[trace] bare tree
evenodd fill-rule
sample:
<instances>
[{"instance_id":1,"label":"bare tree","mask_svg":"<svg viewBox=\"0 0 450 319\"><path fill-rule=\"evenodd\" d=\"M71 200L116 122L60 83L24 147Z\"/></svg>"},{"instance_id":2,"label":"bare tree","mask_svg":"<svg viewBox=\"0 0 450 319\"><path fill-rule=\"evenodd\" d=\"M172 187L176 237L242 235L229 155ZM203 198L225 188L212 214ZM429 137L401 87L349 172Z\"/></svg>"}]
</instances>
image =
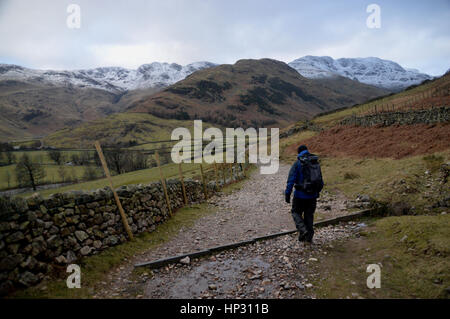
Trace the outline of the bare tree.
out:
<instances>
[{"instance_id":1,"label":"bare tree","mask_svg":"<svg viewBox=\"0 0 450 319\"><path fill-rule=\"evenodd\" d=\"M83 179L88 181L96 179L99 176L97 168L92 166L86 166L84 170Z\"/></svg>"},{"instance_id":2,"label":"bare tree","mask_svg":"<svg viewBox=\"0 0 450 319\"><path fill-rule=\"evenodd\" d=\"M127 171L134 171L147 168L148 166L147 159L147 155L137 151L138 152L134 152L130 153L130 154L127 167Z\"/></svg>"},{"instance_id":3,"label":"bare tree","mask_svg":"<svg viewBox=\"0 0 450 319\"><path fill-rule=\"evenodd\" d=\"M58 167L58 174L61 179L62 182L66 182L67 178L67 171L66 167L62 166Z\"/></svg>"},{"instance_id":4,"label":"bare tree","mask_svg":"<svg viewBox=\"0 0 450 319\"><path fill-rule=\"evenodd\" d=\"M10 188L11 176L10 172L8 171L6 171L6 176L8 187L9 188Z\"/></svg>"},{"instance_id":5,"label":"bare tree","mask_svg":"<svg viewBox=\"0 0 450 319\"><path fill-rule=\"evenodd\" d=\"M80 156L76 153L75 153L71 155L71 162L75 165L79 165L81 160L80 161Z\"/></svg>"},{"instance_id":6,"label":"bare tree","mask_svg":"<svg viewBox=\"0 0 450 319\"><path fill-rule=\"evenodd\" d=\"M171 162L170 147L169 148L168 144L163 144L161 145L161 149L159 152L160 157L160 161L161 165L167 164Z\"/></svg>"},{"instance_id":7,"label":"bare tree","mask_svg":"<svg viewBox=\"0 0 450 319\"><path fill-rule=\"evenodd\" d=\"M104 151L105 158L107 163L110 168L118 174L121 174L125 172L124 167L126 163L126 154L123 149L117 148L113 148L115 149L108 149Z\"/></svg>"},{"instance_id":8,"label":"bare tree","mask_svg":"<svg viewBox=\"0 0 450 319\"><path fill-rule=\"evenodd\" d=\"M27 153L24 153L18 162L16 166L16 177L17 181L20 186L31 186L35 191L37 185L41 182L45 176L45 170L41 164L33 163Z\"/></svg>"},{"instance_id":9,"label":"bare tree","mask_svg":"<svg viewBox=\"0 0 450 319\"><path fill-rule=\"evenodd\" d=\"M109 168L118 174L144 169L148 167L147 156L141 152L136 150L130 150L118 148L114 148L112 149L106 149L104 152L105 158ZM97 164L99 161L98 156L96 156L95 160Z\"/></svg>"},{"instance_id":10,"label":"bare tree","mask_svg":"<svg viewBox=\"0 0 450 319\"><path fill-rule=\"evenodd\" d=\"M64 157L62 152L58 150L51 150L47 152L50 159L54 161L56 164L61 165L61 164L64 160Z\"/></svg>"},{"instance_id":11,"label":"bare tree","mask_svg":"<svg viewBox=\"0 0 450 319\"><path fill-rule=\"evenodd\" d=\"M80 154L79 159L80 157L80 165L89 165L91 160L91 153L88 151L81 151Z\"/></svg>"},{"instance_id":12,"label":"bare tree","mask_svg":"<svg viewBox=\"0 0 450 319\"><path fill-rule=\"evenodd\" d=\"M14 153L10 151L8 151L4 154L6 154L7 164L10 165L12 164L16 161L16 157Z\"/></svg>"}]
</instances>

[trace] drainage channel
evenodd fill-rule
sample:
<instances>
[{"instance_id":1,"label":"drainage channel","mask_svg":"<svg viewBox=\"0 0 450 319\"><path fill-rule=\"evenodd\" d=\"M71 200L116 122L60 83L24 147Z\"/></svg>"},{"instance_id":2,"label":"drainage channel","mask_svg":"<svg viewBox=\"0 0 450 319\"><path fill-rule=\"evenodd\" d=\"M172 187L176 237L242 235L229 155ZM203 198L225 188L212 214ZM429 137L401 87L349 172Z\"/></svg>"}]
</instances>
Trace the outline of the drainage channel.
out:
<instances>
[{"instance_id":1,"label":"drainage channel","mask_svg":"<svg viewBox=\"0 0 450 319\"><path fill-rule=\"evenodd\" d=\"M252 239L218 246L199 251L165 258L152 261L135 264L135 267L147 267L153 269L159 268L174 263L178 263L182 259L186 257L193 258L197 258L213 254L218 252L252 244L256 242L270 239L295 233L298 230L291 230L289 231L281 232L254 238ZM374 212L373 210L369 209L349 214L313 223L315 227L323 227L337 224L341 222L349 221L363 217L371 216Z\"/></svg>"}]
</instances>

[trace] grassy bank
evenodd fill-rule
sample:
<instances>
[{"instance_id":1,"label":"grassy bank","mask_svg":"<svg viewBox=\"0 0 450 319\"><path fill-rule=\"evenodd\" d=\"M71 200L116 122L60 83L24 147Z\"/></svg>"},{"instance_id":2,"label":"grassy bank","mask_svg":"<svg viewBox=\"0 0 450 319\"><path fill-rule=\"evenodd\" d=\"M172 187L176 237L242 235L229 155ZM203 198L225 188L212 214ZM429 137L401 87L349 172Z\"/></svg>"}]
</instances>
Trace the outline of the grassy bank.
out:
<instances>
[{"instance_id":1,"label":"grassy bank","mask_svg":"<svg viewBox=\"0 0 450 319\"><path fill-rule=\"evenodd\" d=\"M321 164L325 185L325 189L331 192L338 190L342 192L349 198L354 198L360 194L368 195L377 201L396 203L402 202L421 211L426 210L436 202L450 194L445 184L441 184L441 174L440 169L441 165L450 161L450 150L425 156L413 156L395 160L390 158L376 158L333 157L321 156ZM281 160L290 165L296 158L296 146L300 145L302 141L312 136L315 132L305 131L281 140Z\"/></svg>"},{"instance_id":2,"label":"grassy bank","mask_svg":"<svg viewBox=\"0 0 450 319\"><path fill-rule=\"evenodd\" d=\"M333 243L333 248L328 248L326 257L322 258L316 270L323 274L314 283L316 295L321 298L449 298L450 272L449 246L450 238L450 215L439 215L437 216L408 216L383 218L372 222L359 238L355 238L339 243ZM367 289L366 281L369 274L365 270L369 264L379 264L381 268L381 289Z\"/></svg>"}]
</instances>

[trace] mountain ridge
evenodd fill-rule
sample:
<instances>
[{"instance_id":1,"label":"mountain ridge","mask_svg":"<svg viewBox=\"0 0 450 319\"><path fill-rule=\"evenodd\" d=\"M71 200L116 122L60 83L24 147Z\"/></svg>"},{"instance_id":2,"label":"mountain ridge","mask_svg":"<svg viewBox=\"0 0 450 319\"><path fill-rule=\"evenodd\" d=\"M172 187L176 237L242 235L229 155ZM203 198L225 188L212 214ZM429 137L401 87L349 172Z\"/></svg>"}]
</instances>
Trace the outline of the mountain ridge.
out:
<instances>
[{"instance_id":1,"label":"mountain ridge","mask_svg":"<svg viewBox=\"0 0 450 319\"><path fill-rule=\"evenodd\" d=\"M295 69L304 76L310 78L325 78L339 75L367 84L395 91L401 91L409 86L419 84L424 81L433 79L433 77L420 72L416 69L404 68L395 62L374 57L358 58L346 58L334 59L328 56L312 56L308 55L288 63L291 67Z\"/></svg>"},{"instance_id":2,"label":"mountain ridge","mask_svg":"<svg viewBox=\"0 0 450 319\"><path fill-rule=\"evenodd\" d=\"M202 61L190 63L184 66L176 63L154 62L143 64L136 69L131 69L117 66L72 70L38 70L11 64L0 64L0 80L13 80L46 82L56 85L72 85L83 87L102 89L114 93L119 93L131 90L153 88L165 88L185 78L196 71L220 65L212 62ZM375 57L357 58L346 58L334 59L328 56L315 56L307 55L287 63L291 67L307 78L324 78L338 75L367 84L395 91L401 90L411 85L416 85L433 77L415 69L402 67L396 62Z\"/></svg>"},{"instance_id":3,"label":"mountain ridge","mask_svg":"<svg viewBox=\"0 0 450 319\"><path fill-rule=\"evenodd\" d=\"M390 93L388 91L340 77L336 80L332 79L307 79L283 62L270 59L253 60L244 58L231 65L220 65L195 72L184 79L154 94L135 101L122 113L112 115L97 121L83 124L72 130L65 129L51 134L45 139L45 144L61 146L76 144L82 142L88 145L97 140L110 144L114 141L127 145L131 142L144 143L156 138L164 128L163 122L179 122L182 128L188 120L201 119L208 125L219 127L282 127L299 119L307 119L320 112L365 101L369 98ZM157 125L159 129L151 131Z\"/></svg>"},{"instance_id":4,"label":"mountain ridge","mask_svg":"<svg viewBox=\"0 0 450 319\"><path fill-rule=\"evenodd\" d=\"M27 68L12 64L0 64L0 80L14 80L46 83L58 86L71 85L82 87L101 89L114 93L118 93L129 90L153 88L166 87L183 79L190 74L201 69L214 66L215 64L210 62L202 61L188 64L184 66L175 63L157 62L142 65L135 69L129 69L121 67L100 67L91 69L67 70L40 70Z\"/></svg>"}]
</instances>

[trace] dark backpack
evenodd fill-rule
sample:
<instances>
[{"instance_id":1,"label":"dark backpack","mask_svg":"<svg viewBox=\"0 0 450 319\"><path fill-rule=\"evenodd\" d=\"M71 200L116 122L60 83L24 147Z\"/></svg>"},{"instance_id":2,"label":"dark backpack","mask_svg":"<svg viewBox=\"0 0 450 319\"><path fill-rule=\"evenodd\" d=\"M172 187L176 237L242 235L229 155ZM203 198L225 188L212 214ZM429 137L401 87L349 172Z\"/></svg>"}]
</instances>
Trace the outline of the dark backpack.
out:
<instances>
[{"instance_id":1,"label":"dark backpack","mask_svg":"<svg viewBox=\"0 0 450 319\"><path fill-rule=\"evenodd\" d=\"M307 154L307 155L300 157L299 160L300 161L303 178L302 184L296 184L295 189L302 191L308 194L320 193L322 189L324 184L323 182L321 169L318 156L311 154Z\"/></svg>"}]
</instances>

